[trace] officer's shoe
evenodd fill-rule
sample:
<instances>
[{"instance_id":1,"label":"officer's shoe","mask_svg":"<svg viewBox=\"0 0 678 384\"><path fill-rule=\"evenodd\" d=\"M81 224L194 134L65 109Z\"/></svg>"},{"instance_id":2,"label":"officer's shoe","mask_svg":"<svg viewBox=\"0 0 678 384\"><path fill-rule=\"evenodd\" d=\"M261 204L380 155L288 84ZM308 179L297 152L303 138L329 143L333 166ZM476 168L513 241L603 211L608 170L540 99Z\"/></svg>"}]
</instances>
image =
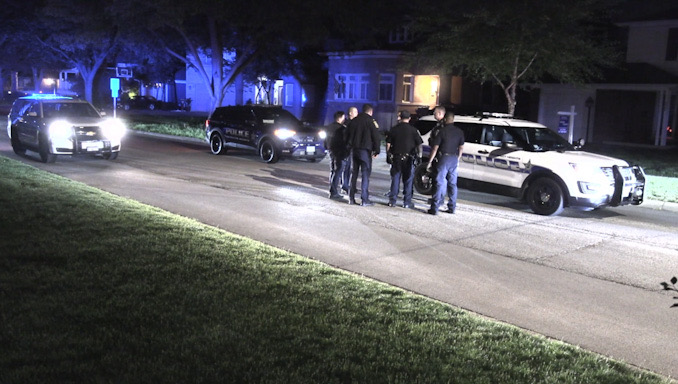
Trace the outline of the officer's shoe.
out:
<instances>
[{"instance_id":1,"label":"officer's shoe","mask_svg":"<svg viewBox=\"0 0 678 384\"><path fill-rule=\"evenodd\" d=\"M415 208L414 204L403 204L403 208L410 209L415 209Z\"/></svg>"},{"instance_id":2,"label":"officer's shoe","mask_svg":"<svg viewBox=\"0 0 678 384\"><path fill-rule=\"evenodd\" d=\"M388 205L390 207L395 207L396 205L396 203L394 202L389 202Z\"/></svg>"},{"instance_id":3,"label":"officer's shoe","mask_svg":"<svg viewBox=\"0 0 678 384\"><path fill-rule=\"evenodd\" d=\"M357 204L355 200L356 199L350 198L348 204L351 205L355 205Z\"/></svg>"},{"instance_id":4,"label":"officer's shoe","mask_svg":"<svg viewBox=\"0 0 678 384\"><path fill-rule=\"evenodd\" d=\"M364 201L362 201L360 205L363 206L374 206L374 203L372 201L366 200Z\"/></svg>"},{"instance_id":5,"label":"officer's shoe","mask_svg":"<svg viewBox=\"0 0 678 384\"><path fill-rule=\"evenodd\" d=\"M331 199L335 200L339 200L343 199L343 196L340 194L332 194L328 197Z\"/></svg>"},{"instance_id":6,"label":"officer's shoe","mask_svg":"<svg viewBox=\"0 0 678 384\"><path fill-rule=\"evenodd\" d=\"M429 214L433 215L437 215L438 213L438 211L434 209L430 209L426 212Z\"/></svg>"},{"instance_id":7,"label":"officer's shoe","mask_svg":"<svg viewBox=\"0 0 678 384\"><path fill-rule=\"evenodd\" d=\"M447 212L449 214L454 214L455 212L455 210L451 208L448 208L448 210L444 212Z\"/></svg>"}]
</instances>

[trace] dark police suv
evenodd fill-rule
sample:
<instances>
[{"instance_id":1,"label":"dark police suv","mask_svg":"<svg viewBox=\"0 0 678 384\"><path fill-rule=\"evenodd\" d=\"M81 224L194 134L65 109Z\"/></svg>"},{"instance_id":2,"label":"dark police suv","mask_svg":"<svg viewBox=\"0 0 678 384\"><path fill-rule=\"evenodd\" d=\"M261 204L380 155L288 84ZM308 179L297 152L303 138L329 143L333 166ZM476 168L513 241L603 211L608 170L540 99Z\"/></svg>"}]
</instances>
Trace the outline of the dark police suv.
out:
<instances>
[{"instance_id":1,"label":"dark police suv","mask_svg":"<svg viewBox=\"0 0 678 384\"><path fill-rule=\"evenodd\" d=\"M287 158L306 159L312 162L323 159L327 153L323 145L325 130L305 126L293 115L279 106L245 105L245 106L218 107L206 122L206 139L209 143L212 153L216 155L226 154L228 147L252 149L257 150L262 160L268 163L275 163L281 158Z\"/></svg>"}]
</instances>

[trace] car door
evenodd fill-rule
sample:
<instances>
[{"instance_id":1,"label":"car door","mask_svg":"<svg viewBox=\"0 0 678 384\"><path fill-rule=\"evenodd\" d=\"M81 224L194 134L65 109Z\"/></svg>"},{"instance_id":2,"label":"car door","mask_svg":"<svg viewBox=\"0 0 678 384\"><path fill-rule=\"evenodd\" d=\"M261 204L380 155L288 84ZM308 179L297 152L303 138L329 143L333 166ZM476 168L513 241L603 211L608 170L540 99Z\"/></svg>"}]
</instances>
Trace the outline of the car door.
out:
<instances>
[{"instance_id":1,"label":"car door","mask_svg":"<svg viewBox=\"0 0 678 384\"><path fill-rule=\"evenodd\" d=\"M483 132L482 141L478 149L475 154L475 177L477 181L513 188L519 188L526 176L523 164L525 152L517 145L512 133L507 126L497 125L484 125Z\"/></svg>"},{"instance_id":2,"label":"car door","mask_svg":"<svg viewBox=\"0 0 678 384\"><path fill-rule=\"evenodd\" d=\"M39 141L38 135L42 112L41 109L41 103L36 101L29 104L19 112L19 115L15 122L16 132L21 143L26 145L37 146Z\"/></svg>"},{"instance_id":3,"label":"car door","mask_svg":"<svg viewBox=\"0 0 678 384\"><path fill-rule=\"evenodd\" d=\"M481 140L482 125L473 123L455 122L455 125L461 128L464 133L465 145L464 143L461 160L458 171L458 177L465 179L472 180L475 178L476 167L475 160L477 154L481 147L480 138Z\"/></svg>"}]
</instances>

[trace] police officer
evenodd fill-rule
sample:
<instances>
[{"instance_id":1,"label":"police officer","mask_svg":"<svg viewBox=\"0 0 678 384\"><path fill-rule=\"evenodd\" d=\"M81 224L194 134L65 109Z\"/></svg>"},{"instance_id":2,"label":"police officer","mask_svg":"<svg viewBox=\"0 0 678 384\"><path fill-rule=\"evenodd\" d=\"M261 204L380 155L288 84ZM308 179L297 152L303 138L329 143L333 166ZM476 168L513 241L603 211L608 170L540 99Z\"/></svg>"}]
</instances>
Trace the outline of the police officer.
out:
<instances>
[{"instance_id":1,"label":"police officer","mask_svg":"<svg viewBox=\"0 0 678 384\"><path fill-rule=\"evenodd\" d=\"M352 156L349 148L347 155L342 164L343 168L343 172L341 177L341 181L342 185L341 187L343 192L348 195L349 194L352 169ZM354 106L349 107L346 119L343 126L347 127L350 123L358 114L358 109Z\"/></svg>"},{"instance_id":2,"label":"police officer","mask_svg":"<svg viewBox=\"0 0 678 384\"><path fill-rule=\"evenodd\" d=\"M413 188L414 168L417 161L421 159L423 141L416 128L409 124L411 116L408 111L400 111L400 123L390 129L387 135L386 142L387 160L390 160L391 167L390 171L391 179L391 185L388 205L391 207L395 206L398 194L401 178L403 182L403 192L404 196L403 203L403 208L415 208L412 202Z\"/></svg>"},{"instance_id":3,"label":"police officer","mask_svg":"<svg viewBox=\"0 0 678 384\"><path fill-rule=\"evenodd\" d=\"M430 159L427 165L427 169L433 168L433 160L437 158L436 169L437 173L435 183L435 194L428 213L434 215L438 214L438 208L443 204L445 191L447 192L448 198L448 213L454 213L456 208L458 165L463 151L464 139L464 135L462 130L454 125L454 114L450 111L445 113L444 122L445 124L432 139L430 143L432 146Z\"/></svg>"},{"instance_id":4,"label":"police officer","mask_svg":"<svg viewBox=\"0 0 678 384\"><path fill-rule=\"evenodd\" d=\"M352 171L349 195L349 204L356 204L355 198L358 174L361 173L361 206L370 206L374 205L369 198L369 178L371 173L372 159L377 157L380 151L381 138L378 129L378 125L372 116L373 112L373 108L371 104L363 104L363 113L361 113L349 123L347 133L347 143L350 147L352 152Z\"/></svg>"},{"instance_id":5,"label":"police officer","mask_svg":"<svg viewBox=\"0 0 678 384\"><path fill-rule=\"evenodd\" d=\"M341 199L343 198L339 191L339 184L342 177L345 164L345 159L348 158L348 152L345 140L345 132L346 128L343 124L345 119L345 115L343 111L337 111L334 115L334 121L325 128L327 135L325 141L325 148L328 148L330 153L330 187L329 191L331 199Z\"/></svg>"}]
</instances>

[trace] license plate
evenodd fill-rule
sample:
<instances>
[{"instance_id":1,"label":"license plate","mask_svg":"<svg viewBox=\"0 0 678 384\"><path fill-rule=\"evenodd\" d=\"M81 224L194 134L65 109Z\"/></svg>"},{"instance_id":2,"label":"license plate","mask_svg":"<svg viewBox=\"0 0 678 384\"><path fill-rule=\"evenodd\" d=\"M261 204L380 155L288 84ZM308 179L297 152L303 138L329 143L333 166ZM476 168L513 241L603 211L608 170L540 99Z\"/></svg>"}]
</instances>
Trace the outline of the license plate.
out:
<instances>
[{"instance_id":1,"label":"license plate","mask_svg":"<svg viewBox=\"0 0 678 384\"><path fill-rule=\"evenodd\" d=\"M82 142L81 145L82 150L89 152L94 151L98 151L102 149L103 147L103 143L98 141L92 141L90 142Z\"/></svg>"},{"instance_id":2,"label":"license plate","mask_svg":"<svg viewBox=\"0 0 678 384\"><path fill-rule=\"evenodd\" d=\"M307 146L306 151L307 154L313 154L315 153L315 149L317 149L313 146Z\"/></svg>"}]
</instances>

